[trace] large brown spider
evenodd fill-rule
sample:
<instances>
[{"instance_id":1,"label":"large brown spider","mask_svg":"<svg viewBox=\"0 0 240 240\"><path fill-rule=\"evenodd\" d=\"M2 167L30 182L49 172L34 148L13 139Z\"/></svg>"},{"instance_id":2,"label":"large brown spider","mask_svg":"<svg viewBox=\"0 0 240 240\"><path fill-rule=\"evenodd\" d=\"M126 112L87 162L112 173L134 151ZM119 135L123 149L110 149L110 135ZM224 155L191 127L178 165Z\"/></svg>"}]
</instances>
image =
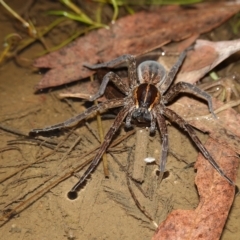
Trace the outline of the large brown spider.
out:
<instances>
[{"instance_id":1,"label":"large brown spider","mask_svg":"<svg viewBox=\"0 0 240 240\"><path fill-rule=\"evenodd\" d=\"M204 156L210 163L230 184L234 185L233 181L228 177L225 174L196 135L192 127L181 117L176 113L165 106L170 101L180 92L190 92L206 100L208 104L210 112L215 116L213 110L211 96L207 93L196 86L185 82L180 82L170 87L179 68L182 64L186 56L187 50L184 50L177 61L167 74L166 71L162 65L155 61L144 61L137 68L135 56L129 55L124 55L117 58L112 61L87 67L91 69L108 68L113 68L122 63L126 62L128 66L128 75L130 84L129 88L115 72L108 72L104 77L99 90L96 94L90 97L91 102L104 94L108 82L112 81L116 86L127 97L108 100L95 106L90 107L84 112L64 122L41 129L33 129L29 133L37 133L49 131L70 126L74 123L83 120L91 114L111 108L122 107L105 137L104 141L96 154L94 159L88 168L79 180L70 191L69 194L75 194L80 186L97 166L102 156L108 147L111 141L113 136L126 117L126 128L130 128L132 120L150 123L150 133L154 133L156 128L156 121L162 137L162 149L159 166L159 170L162 175L164 172L167 158L168 148L168 139L167 126L165 120L165 116L171 121L175 122L186 131Z\"/></svg>"}]
</instances>

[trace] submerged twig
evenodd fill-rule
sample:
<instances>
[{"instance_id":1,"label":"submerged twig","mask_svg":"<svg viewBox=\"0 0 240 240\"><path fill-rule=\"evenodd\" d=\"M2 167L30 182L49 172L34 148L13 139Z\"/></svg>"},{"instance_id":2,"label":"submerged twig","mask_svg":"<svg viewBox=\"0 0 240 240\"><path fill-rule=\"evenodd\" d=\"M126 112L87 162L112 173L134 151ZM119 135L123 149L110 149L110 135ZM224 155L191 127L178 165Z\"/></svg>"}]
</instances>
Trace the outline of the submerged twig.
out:
<instances>
[{"instance_id":1,"label":"submerged twig","mask_svg":"<svg viewBox=\"0 0 240 240\"><path fill-rule=\"evenodd\" d=\"M112 155L112 156L115 161L119 166L125 173L128 189L132 197L132 198L136 205L138 209L142 212L144 216L151 221L156 229L158 226L156 222L155 222L151 216L145 209L138 200L131 186L130 179L132 180L132 181L135 185L145 197L146 197L144 193L137 183L134 180L130 175L129 171L130 163L130 158L132 150L131 148L129 155L128 156L128 161L127 159L128 164L127 169L118 161L114 155Z\"/></svg>"},{"instance_id":2,"label":"submerged twig","mask_svg":"<svg viewBox=\"0 0 240 240\"><path fill-rule=\"evenodd\" d=\"M217 114L221 112L230 108L238 106L240 104L240 100L236 100L234 101L230 101L226 103L217 109L213 111L215 112L213 113ZM212 114L208 114L206 115L195 117L190 117L185 119L186 121L197 120L207 118L212 118Z\"/></svg>"},{"instance_id":3,"label":"submerged twig","mask_svg":"<svg viewBox=\"0 0 240 240\"><path fill-rule=\"evenodd\" d=\"M82 137L80 135L76 140L64 155L61 159L61 161L65 160L69 154L73 149L80 141Z\"/></svg>"},{"instance_id":4,"label":"submerged twig","mask_svg":"<svg viewBox=\"0 0 240 240\"><path fill-rule=\"evenodd\" d=\"M92 161L93 157L89 157L85 162L78 165L70 171L64 174L53 182L47 186L40 190L24 201L23 200L20 204L6 212L1 218L0 216L0 221L7 220L27 208L31 204L40 198L54 187L58 185L60 183L73 175L74 175L74 173L79 171L88 164ZM132 130L125 135L119 138L113 142L110 146L109 150L117 145L122 141L126 139L136 131ZM91 150L78 158L84 158L90 154L95 152L99 147L99 146ZM55 175L48 178L45 182L45 183L49 181L55 177L59 175L59 173L56 173ZM21 169L23 170L40 160L38 160L35 162L30 164L23 168ZM71 167L67 166L60 170L62 172L65 170L70 168ZM39 159L42 159L49 155L52 151L51 152L46 154L42 157ZM8 177L7 179L16 174L16 173ZM60 148L59 144L57 147ZM0 184L2 181L1 179ZM2 225L4 224L3 222Z\"/></svg>"},{"instance_id":5,"label":"submerged twig","mask_svg":"<svg viewBox=\"0 0 240 240\"><path fill-rule=\"evenodd\" d=\"M133 165L133 169L132 178L136 180L138 182L143 182L146 163L144 160L147 156L147 147L149 139L149 132L145 129L140 129L136 131L136 139L134 161Z\"/></svg>"},{"instance_id":6,"label":"submerged twig","mask_svg":"<svg viewBox=\"0 0 240 240\"><path fill-rule=\"evenodd\" d=\"M56 147L55 149L48 152L34 162L28 164L19 169L7 176L2 179L0 179L0 183L2 183L9 179L18 173L23 171L24 170L28 168L32 165L37 163L41 161L40 160L44 159L57 151L68 137L69 137L69 133Z\"/></svg>"},{"instance_id":7,"label":"submerged twig","mask_svg":"<svg viewBox=\"0 0 240 240\"><path fill-rule=\"evenodd\" d=\"M1 129L7 132L12 133L12 134L21 136L28 137L28 135L22 132L11 127L5 126L1 124L0 125L0 129Z\"/></svg>"}]
</instances>

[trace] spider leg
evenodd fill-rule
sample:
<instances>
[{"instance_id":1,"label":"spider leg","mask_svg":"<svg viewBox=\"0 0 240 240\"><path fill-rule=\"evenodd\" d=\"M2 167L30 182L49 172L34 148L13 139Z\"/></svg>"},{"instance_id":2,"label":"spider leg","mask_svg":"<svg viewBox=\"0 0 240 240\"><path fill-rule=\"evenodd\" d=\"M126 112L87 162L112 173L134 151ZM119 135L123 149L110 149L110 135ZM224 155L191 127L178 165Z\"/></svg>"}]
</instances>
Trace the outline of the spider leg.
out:
<instances>
[{"instance_id":1,"label":"spider leg","mask_svg":"<svg viewBox=\"0 0 240 240\"><path fill-rule=\"evenodd\" d=\"M129 112L126 118L125 123L125 127L128 129L132 128L132 122L131 124L132 118L132 112L133 111Z\"/></svg>"},{"instance_id":2,"label":"spider leg","mask_svg":"<svg viewBox=\"0 0 240 240\"><path fill-rule=\"evenodd\" d=\"M167 159L168 149L168 135L166 122L164 116L159 112L161 111L156 111L156 117L160 132L162 139L162 148L160 161L159 166L159 170L162 175L163 175L164 172Z\"/></svg>"},{"instance_id":3,"label":"spider leg","mask_svg":"<svg viewBox=\"0 0 240 240\"><path fill-rule=\"evenodd\" d=\"M150 126L149 130L150 128L150 134L154 134L156 130L156 121L153 117L151 120Z\"/></svg>"},{"instance_id":4,"label":"spider leg","mask_svg":"<svg viewBox=\"0 0 240 240\"><path fill-rule=\"evenodd\" d=\"M172 100L173 98L179 94L179 92L187 92L192 93L195 95L204 99L208 102L209 110L216 119L216 116L213 109L212 102L212 97L206 92L202 90L196 86L192 84L185 82L178 82L177 84L172 86L169 90L163 97L163 102L166 104Z\"/></svg>"},{"instance_id":5,"label":"spider leg","mask_svg":"<svg viewBox=\"0 0 240 240\"><path fill-rule=\"evenodd\" d=\"M112 81L117 88L123 93L126 95L127 95L128 91L129 91L127 86L126 85L118 75L113 72L108 72L103 78L103 80L98 91L95 95L90 96L88 100L91 101L93 101L100 97L104 94L106 88L109 81Z\"/></svg>"},{"instance_id":6,"label":"spider leg","mask_svg":"<svg viewBox=\"0 0 240 240\"><path fill-rule=\"evenodd\" d=\"M95 156L94 160L92 162L88 168L79 180L73 187L70 191L71 192L76 192L80 186L97 166L102 156L106 150L110 143L110 140L111 142L113 136L118 129L122 123L124 119L127 115L129 111L130 107L123 107L115 119L113 124L106 135L103 142Z\"/></svg>"},{"instance_id":7,"label":"spider leg","mask_svg":"<svg viewBox=\"0 0 240 240\"><path fill-rule=\"evenodd\" d=\"M164 80L160 82L157 86L160 90L162 94L165 93L173 81L181 65L182 65L185 58L187 54L187 51L192 48L187 48L187 49L183 51L180 55L178 60L177 61L170 70L167 74Z\"/></svg>"},{"instance_id":8,"label":"spider leg","mask_svg":"<svg viewBox=\"0 0 240 240\"><path fill-rule=\"evenodd\" d=\"M42 129L33 129L28 133L31 134L38 134L38 133L50 131L63 128L69 127L82 120L86 118L90 115L92 114L96 114L99 110L100 111L107 109L123 106L124 104L124 99L113 99L99 104L95 106L95 105L87 109L87 110L80 114L69 119L68 120L58 124L46 127Z\"/></svg>"},{"instance_id":9,"label":"spider leg","mask_svg":"<svg viewBox=\"0 0 240 240\"><path fill-rule=\"evenodd\" d=\"M136 64L136 60L134 56L132 55L126 54L108 62L99 64L93 65L84 64L86 67L93 70L101 68L113 68L125 62L127 63L128 71L128 76L130 80L130 84L132 89L137 83L137 75Z\"/></svg>"},{"instance_id":10,"label":"spider leg","mask_svg":"<svg viewBox=\"0 0 240 240\"><path fill-rule=\"evenodd\" d=\"M204 156L209 162L216 170L219 174L225 178L231 185L235 185L235 184L223 171L217 163L212 157L208 151L201 142L195 133L194 129L182 118L177 114L171 110L167 108L165 108L164 111L164 115L170 119L175 122L182 128L187 131L192 140L193 141Z\"/></svg>"}]
</instances>

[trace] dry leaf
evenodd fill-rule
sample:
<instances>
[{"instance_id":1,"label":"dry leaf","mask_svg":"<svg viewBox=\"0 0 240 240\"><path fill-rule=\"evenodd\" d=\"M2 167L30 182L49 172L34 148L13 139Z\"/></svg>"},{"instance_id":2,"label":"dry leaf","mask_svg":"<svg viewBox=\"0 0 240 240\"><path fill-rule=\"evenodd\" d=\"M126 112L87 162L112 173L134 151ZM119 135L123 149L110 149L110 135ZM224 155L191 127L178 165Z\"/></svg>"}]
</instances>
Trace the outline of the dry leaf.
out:
<instances>
[{"instance_id":1,"label":"dry leaf","mask_svg":"<svg viewBox=\"0 0 240 240\"><path fill-rule=\"evenodd\" d=\"M197 176L195 182L197 186L200 197L200 201L198 207L194 210L176 210L172 212L162 224L160 224L156 233L152 239L155 240L159 239L164 240L164 239L171 240L201 240L215 240L219 239L233 201L235 192L234 186L230 186L228 182L216 172L205 158L200 154L195 166L197 169ZM229 148L219 145L219 143L211 139L209 139L205 145L215 159L218 159L221 164L222 169L234 180L236 179L236 174L239 163L238 158L235 152Z\"/></svg>"},{"instance_id":2,"label":"dry leaf","mask_svg":"<svg viewBox=\"0 0 240 240\"><path fill-rule=\"evenodd\" d=\"M176 112L190 123L191 125L204 132L209 133L210 137L217 141L221 145L227 146L233 150L240 155L240 116L233 108L229 108L217 114L218 120L209 114L209 110L206 102L202 102L197 99L191 99L188 97L183 97L180 99L169 107ZM215 110L224 105L223 103L213 98L213 105ZM207 117L201 117L207 115Z\"/></svg>"},{"instance_id":3,"label":"dry leaf","mask_svg":"<svg viewBox=\"0 0 240 240\"><path fill-rule=\"evenodd\" d=\"M36 87L37 90L45 88L57 86L75 81L90 76L93 72L82 66L85 63L95 64L99 62L105 62L127 53L131 54L138 55L164 45L171 41L178 41L194 35L207 32L218 26L240 10L240 5L236 4L230 5L226 3L205 3L192 6L191 8L186 8L175 6L162 7L153 12L141 12L120 19L108 29L101 29L91 32L85 36L80 38L66 47L56 52L47 55L36 60L35 66L41 68L52 68L43 77Z\"/></svg>"},{"instance_id":4,"label":"dry leaf","mask_svg":"<svg viewBox=\"0 0 240 240\"><path fill-rule=\"evenodd\" d=\"M208 73L216 66L224 60L233 54L240 50L240 39L228 41L222 41L214 42L198 39L194 47L194 51L190 51L175 81L175 82L183 81L191 83L195 83L200 79L207 73Z\"/></svg>"}]
</instances>

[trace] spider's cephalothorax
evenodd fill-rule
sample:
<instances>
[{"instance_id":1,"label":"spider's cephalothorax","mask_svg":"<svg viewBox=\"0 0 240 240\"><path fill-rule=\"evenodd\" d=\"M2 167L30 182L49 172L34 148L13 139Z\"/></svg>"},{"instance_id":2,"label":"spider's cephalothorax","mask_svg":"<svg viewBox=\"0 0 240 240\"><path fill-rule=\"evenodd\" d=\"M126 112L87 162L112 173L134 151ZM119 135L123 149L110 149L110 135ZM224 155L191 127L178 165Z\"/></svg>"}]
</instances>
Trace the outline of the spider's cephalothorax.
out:
<instances>
[{"instance_id":1,"label":"spider's cephalothorax","mask_svg":"<svg viewBox=\"0 0 240 240\"><path fill-rule=\"evenodd\" d=\"M151 111L156 104L159 103L160 99L160 93L156 86L153 85L148 83L143 83L134 89L133 94L133 99L135 104L135 108L132 114L133 118L140 122L147 122L152 120L152 118Z\"/></svg>"},{"instance_id":2,"label":"spider's cephalothorax","mask_svg":"<svg viewBox=\"0 0 240 240\"><path fill-rule=\"evenodd\" d=\"M208 104L210 112L215 116L212 106L211 96L196 86L185 82L179 82L173 86L172 83L179 68L182 64L187 54L187 50L182 52L178 60L167 74L162 65L155 61L144 61L137 68L135 57L131 55L124 55L112 61L87 67L91 69L108 68L113 68L124 62L128 64L128 74L130 86L128 87L116 73L112 72L108 72L104 77L98 92L94 95L90 96L88 100L92 101L103 95L109 81L112 81L126 97L108 100L95 106L90 107L84 112L64 122L41 129L34 129L29 133L38 133L71 126L76 122L78 122L92 114L111 108L122 107L105 137L104 141L97 152L92 162L86 171L72 189L69 193L75 193L81 185L96 167L111 141L113 136L124 120L126 118L126 127L130 127L132 119L142 122L150 122L150 132L154 132L157 124L161 135L162 141L161 156L159 162L159 172L164 173L167 158L168 146L168 136L165 118L176 123L188 133L190 137L204 156L209 162L230 184L234 185L234 183L222 170L196 135L192 127L181 117L176 113L165 106L180 92L189 92L206 100Z\"/></svg>"}]
</instances>

